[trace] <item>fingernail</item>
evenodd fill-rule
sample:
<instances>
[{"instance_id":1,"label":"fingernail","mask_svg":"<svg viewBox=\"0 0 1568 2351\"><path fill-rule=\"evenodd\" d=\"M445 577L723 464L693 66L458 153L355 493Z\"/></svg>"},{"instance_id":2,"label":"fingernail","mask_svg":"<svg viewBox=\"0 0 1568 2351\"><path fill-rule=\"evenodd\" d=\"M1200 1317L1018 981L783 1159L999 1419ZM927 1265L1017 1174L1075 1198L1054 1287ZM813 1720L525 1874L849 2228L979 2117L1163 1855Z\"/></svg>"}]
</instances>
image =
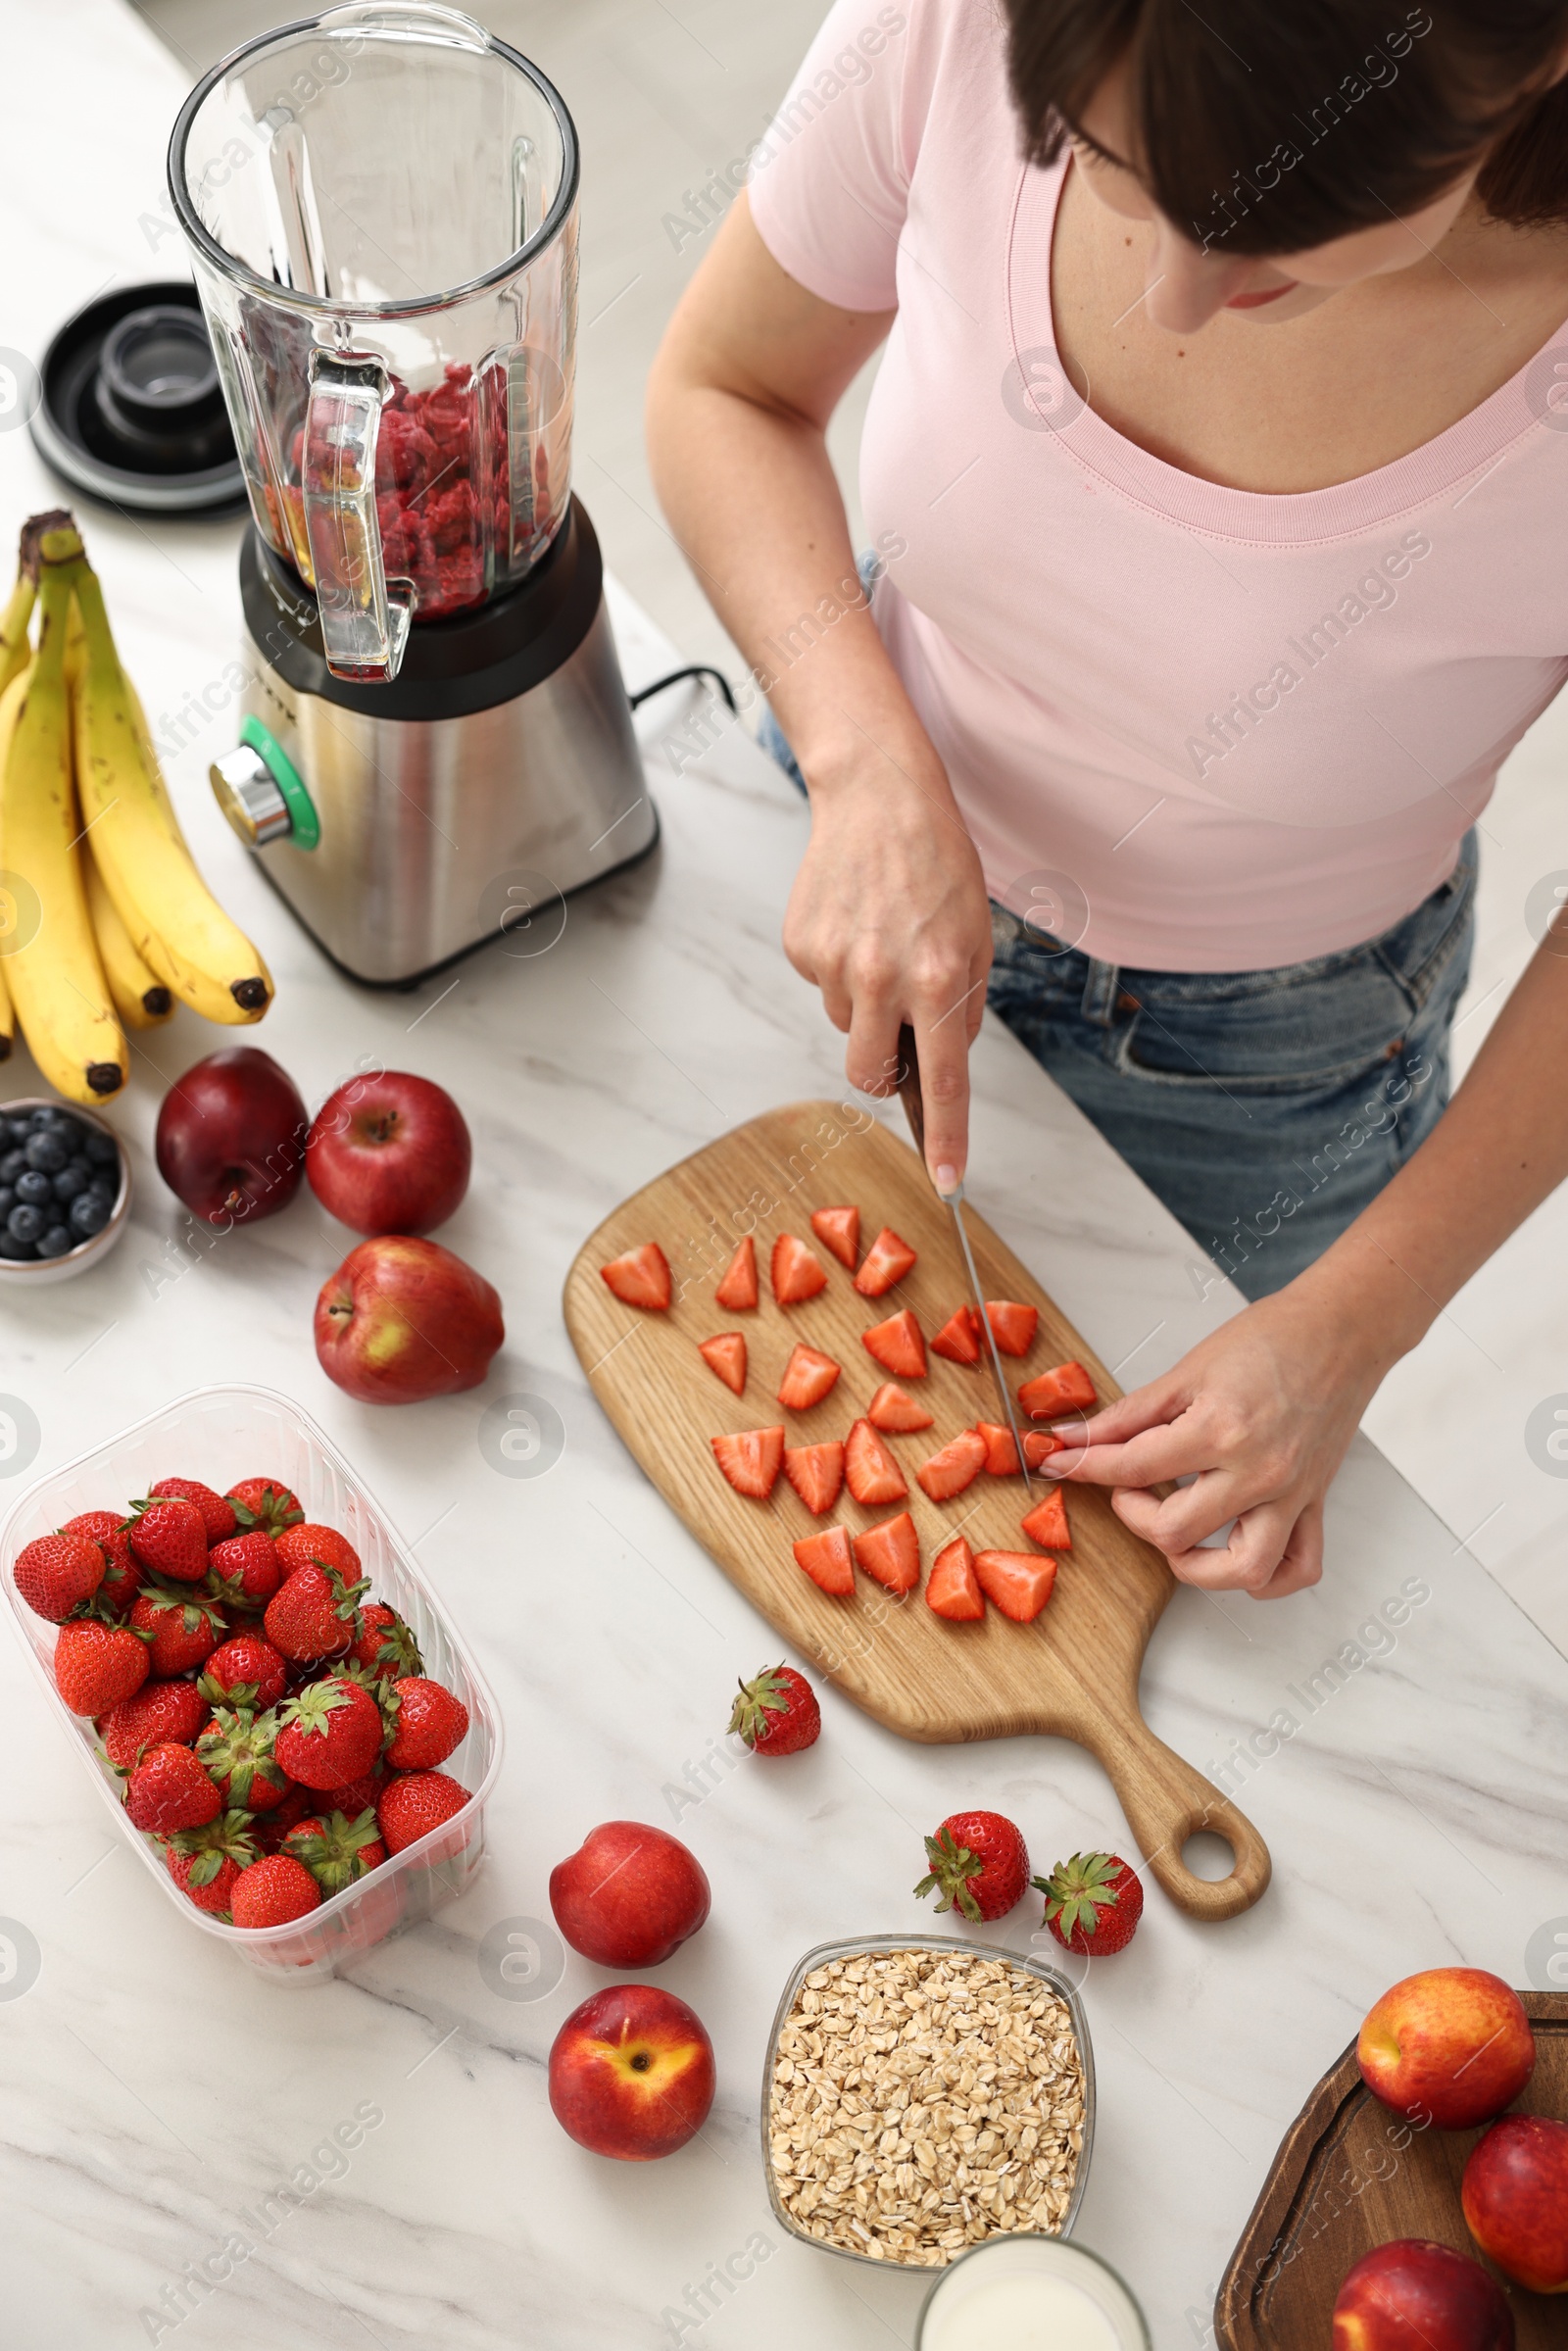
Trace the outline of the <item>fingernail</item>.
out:
<instances>
[{"instance_id":1,"label":"fingernail","mask_svg":"<svg viewBox=\"0 0 1568 2351\"><path fill-rule=\"evenodd\" d=\"M935 1180L940 1192L947 1194L957 1190L959 1185L958 1173L952 1165L944 1163L937 1166Z\"/></svg>"}]
</instances>

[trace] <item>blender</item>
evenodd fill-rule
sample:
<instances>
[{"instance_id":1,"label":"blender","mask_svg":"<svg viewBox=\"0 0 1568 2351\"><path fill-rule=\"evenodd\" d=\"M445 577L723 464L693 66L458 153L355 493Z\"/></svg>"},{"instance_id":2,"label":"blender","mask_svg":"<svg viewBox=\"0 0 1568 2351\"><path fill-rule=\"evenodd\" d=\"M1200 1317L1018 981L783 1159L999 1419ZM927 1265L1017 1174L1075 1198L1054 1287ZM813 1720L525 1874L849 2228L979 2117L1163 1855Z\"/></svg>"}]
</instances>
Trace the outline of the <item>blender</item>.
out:
<instances>
[{"instance_id":1,"label":"blender","mask_svg":"<svg viewBox=\"0 0 1568 2351\"><path fill-rule=\"evenodd\" d=\"M535 66L459 11L422 0L363 0L260 36L215 67L188 97L172 134L170 176L245 476L252 516L239 561L250 673L236 746L210 768L220 806L299 919L341 969L368 984L407 986L491 937L533 925L543 906L641 857L658 837L605 604L600 546L569 482L577 283L578 143L564 101Z\"/></svg>"}]
</instances>

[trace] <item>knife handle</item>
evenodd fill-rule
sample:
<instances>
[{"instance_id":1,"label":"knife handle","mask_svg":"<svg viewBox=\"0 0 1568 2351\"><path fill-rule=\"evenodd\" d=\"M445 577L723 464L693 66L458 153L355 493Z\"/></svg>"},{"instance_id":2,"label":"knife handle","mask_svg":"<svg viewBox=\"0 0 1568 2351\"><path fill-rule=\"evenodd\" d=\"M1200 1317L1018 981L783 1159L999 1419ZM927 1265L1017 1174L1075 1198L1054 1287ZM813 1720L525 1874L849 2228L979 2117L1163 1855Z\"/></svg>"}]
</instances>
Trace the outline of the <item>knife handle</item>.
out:
<instances>
[{"instance_id":1,"label":"knife handle","mask_svg":"<svg viewBox=\"0 0 1568 2351\"><path fill-rule=\"evenodd\" d=\"M898 1070L895 1082L916 1149L923 1162L925 1154L925 1126L923 1099L915 1036L911 1026L906 1023L900 1029L897 1045Z\"/></svg>"}]
</instances>

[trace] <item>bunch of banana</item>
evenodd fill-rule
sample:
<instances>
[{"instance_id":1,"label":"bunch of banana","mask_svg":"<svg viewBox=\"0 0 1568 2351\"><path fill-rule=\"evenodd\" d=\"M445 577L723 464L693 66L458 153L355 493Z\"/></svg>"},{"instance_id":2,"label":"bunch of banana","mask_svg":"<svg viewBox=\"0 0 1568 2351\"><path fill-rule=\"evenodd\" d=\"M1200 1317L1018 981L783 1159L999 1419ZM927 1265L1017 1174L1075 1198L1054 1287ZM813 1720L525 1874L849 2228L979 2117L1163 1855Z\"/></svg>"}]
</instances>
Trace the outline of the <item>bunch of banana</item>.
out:
<instances>
[{"instance_id":1,"label":"bunch of banana","mask_svg":"<svg viewBox=\"0 0 1568 2351\"><path fill-rule=\"evenodd\" d=\"M96 872L124 932L130 962L99 933L122 1007L121 989L139 994L136 965L144 966L152 981L213 1021L247 1024L262 1017L272 998L272 982L258 952L214 901L195 866L167 792L141 706L117 655L98 580L82 557L72 580L83 634L79 657L72 660L76 792Z\"/></svg>"},{"instance_id":2,"label":"bunch of banana","mask_svg":"<svg viewBox=\"0 0 1568 2351\"><path fill-rule=\"evenodd\" d=\"M46 517L58 527L37 530L32 551L40 623L37 649L0 696L0 966L10 1003L45 1080L70 1099L90 1103L118 1092L126 1076L126 1044L110 995L87 908L78 846L80 827L73 775L71 698L65 674L66 627L81 542L67 519ZM24 533L24 565L30 560Z\"/></svg>"}]
</instances>

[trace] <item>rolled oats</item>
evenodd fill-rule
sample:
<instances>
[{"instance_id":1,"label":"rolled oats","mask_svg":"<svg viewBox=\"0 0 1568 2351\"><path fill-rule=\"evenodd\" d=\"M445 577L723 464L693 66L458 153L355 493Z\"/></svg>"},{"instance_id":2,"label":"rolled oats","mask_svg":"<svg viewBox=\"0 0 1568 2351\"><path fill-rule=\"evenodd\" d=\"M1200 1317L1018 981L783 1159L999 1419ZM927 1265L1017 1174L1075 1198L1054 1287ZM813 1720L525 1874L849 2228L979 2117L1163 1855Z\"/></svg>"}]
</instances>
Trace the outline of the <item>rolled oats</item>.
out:
<instances>
[{"instance_id":1,"label":"rolled oats","mask_svg":"<svg viewBox=\"0 0 1568 2351\"><path fill-rule=\"evenodd\" d=\"M784 2211L812 2238L877 2259L934 2268L991 2234L1016 2230L1059 2231L1071 2195L1083 2144L1084 2078L1069 2010L1045 1984L1025 1970L982 1955L915 1947L833 1960L806 1977L779 2033L769 2093L768 2147L775 2189Z\"/></svg>"}]
</instances>

